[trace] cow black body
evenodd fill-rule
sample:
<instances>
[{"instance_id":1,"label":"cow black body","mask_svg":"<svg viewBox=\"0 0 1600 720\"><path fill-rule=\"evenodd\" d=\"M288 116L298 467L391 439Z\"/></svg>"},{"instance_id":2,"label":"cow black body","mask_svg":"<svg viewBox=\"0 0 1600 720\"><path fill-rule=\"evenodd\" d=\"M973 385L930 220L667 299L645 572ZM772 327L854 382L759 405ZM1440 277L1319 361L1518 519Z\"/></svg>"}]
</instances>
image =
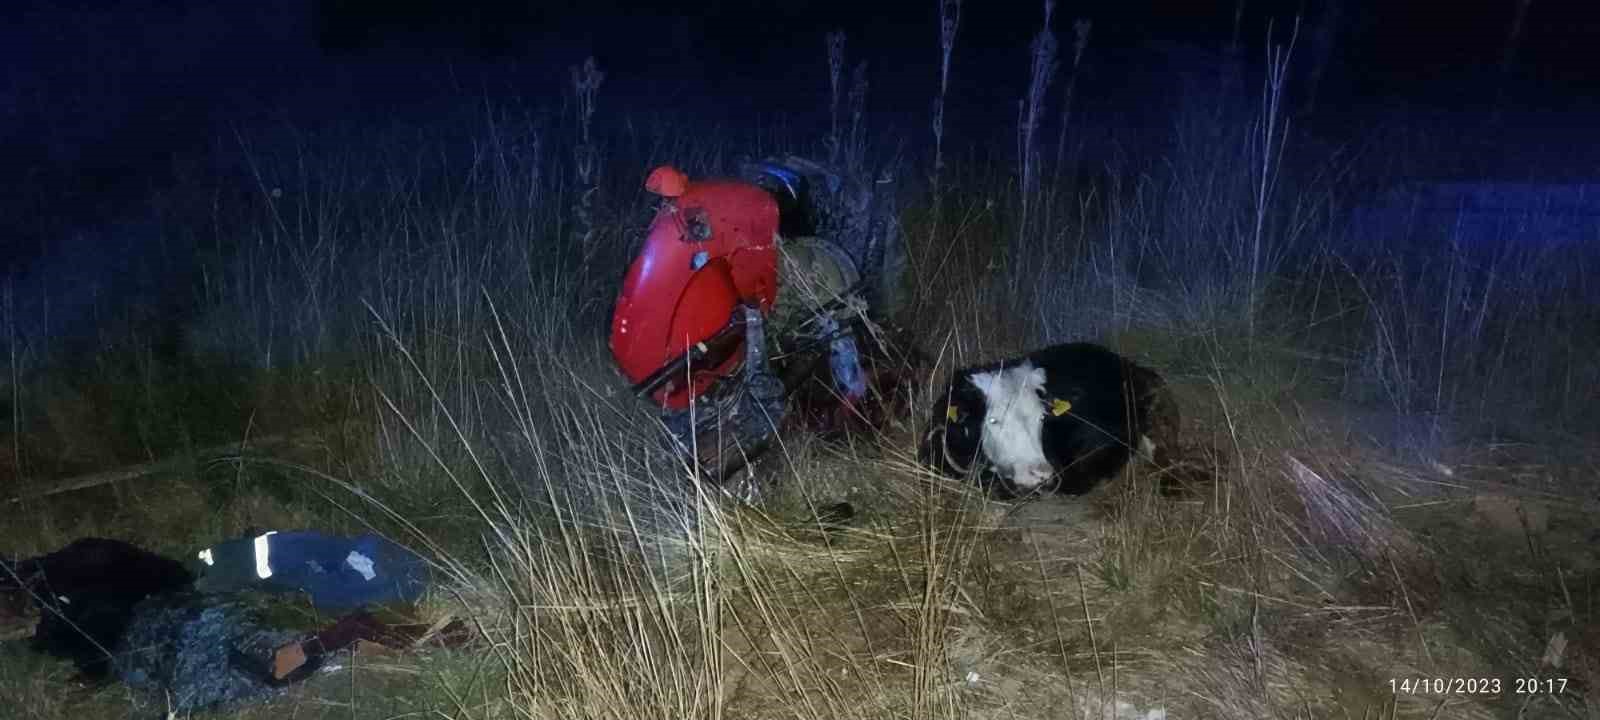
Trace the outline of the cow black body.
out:
<instances>
[{"instance_id":1,"label":"cow black body","mask_svg":"<svg viewBox=\"0 0 1600 720\"><path fill-rule=\"evenodd\" d=\"M1036 490L1077 495L1087 492L1104 480L1117 474L1141 447L1154 448L1159 456L1177 433L1178 410L1162 377L1105 347L1089 343L1071 343L1047 347L1019 357L956 371L944 395L936 399L930 429L918 453L922 461L956 477L970 474L999 495L1014 497L1020 488L996 471L983 450L982 437L988 399L970 379L976 374L1017 367L1026 361L1045 371L1044 402L1047 408L1062 400L1071 407L1059 414L1046 412L1039 431L1040 444L1053 470L1052 478Z\"/></svg>"}]
</instances>

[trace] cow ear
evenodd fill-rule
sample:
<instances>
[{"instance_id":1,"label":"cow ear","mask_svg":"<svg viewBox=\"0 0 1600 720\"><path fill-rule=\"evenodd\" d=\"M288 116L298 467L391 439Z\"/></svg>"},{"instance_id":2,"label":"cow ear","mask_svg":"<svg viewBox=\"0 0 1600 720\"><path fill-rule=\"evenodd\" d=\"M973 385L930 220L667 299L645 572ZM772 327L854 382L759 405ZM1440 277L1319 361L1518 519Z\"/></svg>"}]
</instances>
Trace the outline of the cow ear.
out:
<instances>
[{"instance_id":1,"label":"cow ear","mask_svg":"<svg viewBox=\"0 0 1600 720\"><path fill-rule=\"evenodd\" d=\"M1032 367L1028 376L1031 383L1042 393L1046 383L1046 372L1044 368L1040 367Z\"/></svg>"},{"instance_id":2,"label":"cow ear","mask_svg":"<svg viewBox=\"0 0 1600 720\"><path fill-rule=\"evenodd\" d=\"M991 393L994 384L997 378L997 373L991 372L980 372L969 376L968 380L973 385L981 392L987 395Z\"/></svg>"}]
</instances>

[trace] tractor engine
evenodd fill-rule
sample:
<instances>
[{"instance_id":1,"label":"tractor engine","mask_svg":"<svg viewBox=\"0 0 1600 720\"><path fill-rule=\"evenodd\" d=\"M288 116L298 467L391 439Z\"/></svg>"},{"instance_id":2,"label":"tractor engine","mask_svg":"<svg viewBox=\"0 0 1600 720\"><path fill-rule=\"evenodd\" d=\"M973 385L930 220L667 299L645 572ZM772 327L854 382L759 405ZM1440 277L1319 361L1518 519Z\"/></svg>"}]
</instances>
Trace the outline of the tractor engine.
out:
<instances>
[{"instance_id":1,"label":"tractor engine","mask_svg":"<svg viewBox=\"0 0 1600 720\"><path fill-rule=\"evenodd\" d=\"M626 273L612 318L610 348L618 367L637 395L657 405L680 450L694 456L719 479L770 440L785 414L785 399L799 377L825 355L838 400L848 406L867 392L857 344L858 328L874 326L870 317L887 309L898 277L899 243L891 202L874 202L874 192L812 162L792 157L745 166L742 178L693 180L669 165L651 171L645 188L662 199L641 248Z\"/></svg>"}]
</instances>

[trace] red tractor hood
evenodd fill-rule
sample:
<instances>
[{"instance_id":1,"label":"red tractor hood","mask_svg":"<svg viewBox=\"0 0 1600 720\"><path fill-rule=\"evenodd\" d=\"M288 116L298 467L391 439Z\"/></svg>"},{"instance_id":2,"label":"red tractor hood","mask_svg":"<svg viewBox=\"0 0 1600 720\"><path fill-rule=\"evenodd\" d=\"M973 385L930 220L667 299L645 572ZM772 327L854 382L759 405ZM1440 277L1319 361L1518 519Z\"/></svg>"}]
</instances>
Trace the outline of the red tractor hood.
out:
<instances>
[{"instance_id":1,"label":"red tractor hood","mask_svg":"<svg viewBox=\"0 0 1600 720\"><path fill-rule=\"evenodd\" d=\"M645 186L665 199L648 230L644 245L629 267L612 318L610 349L620 370L632 383L639 383L728 325L739 304L751 304L767 315L776 296L778 207L772 195L756 185L734 180L690 181L674 168L664 166L653 171ZM732 351L710 359L685 377L674 378L651 395L654 401L668 409L681 410L721 378L737 370L742 356L742 342Z\"/></svg>"}]
</instances>

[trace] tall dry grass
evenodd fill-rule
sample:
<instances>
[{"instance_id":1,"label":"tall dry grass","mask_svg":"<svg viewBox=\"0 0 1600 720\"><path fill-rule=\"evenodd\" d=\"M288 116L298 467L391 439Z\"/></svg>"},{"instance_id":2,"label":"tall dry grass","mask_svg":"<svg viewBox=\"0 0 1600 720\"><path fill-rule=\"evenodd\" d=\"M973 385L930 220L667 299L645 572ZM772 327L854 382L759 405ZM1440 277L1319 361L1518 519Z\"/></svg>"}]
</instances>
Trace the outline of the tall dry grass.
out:
<instances>
[{"instance_id":1,"label":"tall dry grass","mask_svg":"<svg viewBox=\"0 0 1600 720\"><path fill-rule=\"evenodd\" d=\"M838 443L788 436L760 467L777 491L760 509L711 497L664 448L651 412L628 398L610 369L602 338L612 294L648 213L639 181L652 164L669 161L697 175L729 171L740 149L850 152L862 111L841 120L842 35L832 67L831 144L802 143L783 127L695 140L694 125L597 121L486 103L437 127L240 133L228 148L241 172L219 178L215 215L183 226L208 248L194 315L175 352L244 373L286 372L293 393L323 397L359 423L359 442L294 476L381 529L423 549L446 571L440 601L472 616L505 683L459 717L747 717L839 718L1098 717L1496 717L1579 712L1583 697L1491 698L1391 692L1387 679L1417 676L1514 676L1581 668L1590 613L1581 489L1556 482L1554 460L1503 473L1481 460L1478 437L1514 434L1579 451L1594 413L1579 390L1596 384L1589 259L1575 249L1518 245L1467 249L1438 227L1370 236L1345 222L1366 158L1323 154L1280 124L1286 67L1271 67L1261 95L1174 108L1170 133L1128 142L1147 149L1087 179L951 153L936 196L904 202L913 288L911 330L944 369L1074 338L1105 341L1162 369L1182 395L1192 461L1220 479L1180 502L1158 497L1151 471L1138 467L1087 498L1003 506L909 462L927 407L872 435ZM47 398L34 378L46 358L9 334L12 462L26 465ZM1526 502L1527 531L1479 520L1484 495ZM813 511L842 497L859 508L853 528L827 532ZM1574 648L1559 669L1541 654L1558 634ZM0 674L5 687L40 693L34 674ZM146 340L133 371L165 363ZM572 208L581 203L593 226L574 233ZM40 718L68 712L38 701Z\"/></svg>"}]
</instances>

